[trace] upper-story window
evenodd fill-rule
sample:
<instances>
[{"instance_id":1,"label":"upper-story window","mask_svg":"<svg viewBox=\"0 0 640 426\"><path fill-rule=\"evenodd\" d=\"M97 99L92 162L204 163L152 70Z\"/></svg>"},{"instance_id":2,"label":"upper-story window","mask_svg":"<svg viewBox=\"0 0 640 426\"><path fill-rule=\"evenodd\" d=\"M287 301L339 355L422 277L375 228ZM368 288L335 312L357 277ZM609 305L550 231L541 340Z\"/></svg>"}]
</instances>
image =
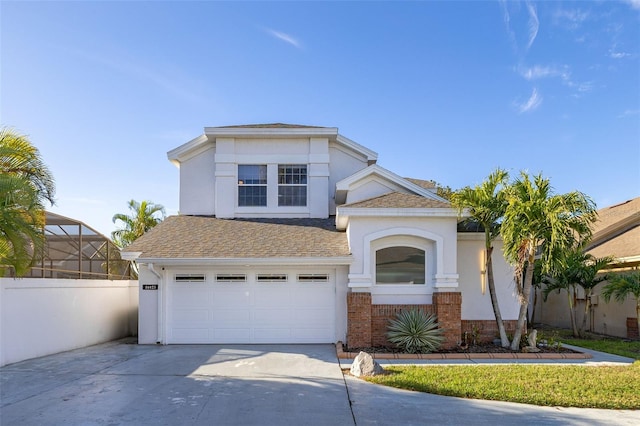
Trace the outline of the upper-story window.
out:
<instances>
[{"instance_id":1,"label":"upper-story window","mask_svg":"<svg viewBox=\"0 0 640 426\"><path fill-rule=\"evenodd\" d=\"M267 206L267 165L238 165L238 206Z\"/></svg>"},{"instance_id":2,"label":"upper-story window","mask_svg":"<svg viewBox=\"0 0 640 426\"><path fill-rule=\"evenodd\" d=\"M278 165L278 206L307 206L307 165Z\"/></svg>"}]
</instances>

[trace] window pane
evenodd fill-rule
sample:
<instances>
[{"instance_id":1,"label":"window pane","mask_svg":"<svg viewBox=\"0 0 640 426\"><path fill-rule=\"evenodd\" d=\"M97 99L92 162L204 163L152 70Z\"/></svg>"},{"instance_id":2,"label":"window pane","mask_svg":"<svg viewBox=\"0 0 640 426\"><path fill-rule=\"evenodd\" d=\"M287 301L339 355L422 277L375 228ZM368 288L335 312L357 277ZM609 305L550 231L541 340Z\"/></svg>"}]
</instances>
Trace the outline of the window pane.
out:
<instances>
[{"instance_id":1,"label":"window pane","mask_svg":"<svg viewBox=\"0 0 640 426\"><path fill-rule=\"evenodd\" d=\"M267 186L257 186L246 185L238 187L238 206L267 206Z\"/></svg>"},{"instance_id":2,"label":"window pane","mask_svg":"<svg viewBox=\"0 0 640 426\"><path fill-rule=\"evenodd\" d=\"M240 185L267 184L267 165L238 165L238 184Z\"/></svg>"},{"instance_id":3,"label":"window pane","mask_svg":"<svg viewBox=\"0 0 640 426\"><path fill-rule=\"evenodd\" d=\"M278 206L307 206L307 186L278 186Z\"/></svg>"},{"instance_id":4,"label":"window pane","mask_svg":"<svg viewBox=\"0 0 640 426\"><path fill-rule=\"evenodd\" d=\"M278 184L289 184L296 185L300 184L307 185L307 165L279 165L278 170Z\"/></svg>"},{"instance_id":5,"label":"window pane","mask_svg":"<svg viewBox=\"0 0 640 426\"><path fill-rule=\"evenodd\" d=\"M411 247L390 247L381 249L376 252L376 282L382 284L425 284L425 251Z\"/></svg>"}]
</instances>

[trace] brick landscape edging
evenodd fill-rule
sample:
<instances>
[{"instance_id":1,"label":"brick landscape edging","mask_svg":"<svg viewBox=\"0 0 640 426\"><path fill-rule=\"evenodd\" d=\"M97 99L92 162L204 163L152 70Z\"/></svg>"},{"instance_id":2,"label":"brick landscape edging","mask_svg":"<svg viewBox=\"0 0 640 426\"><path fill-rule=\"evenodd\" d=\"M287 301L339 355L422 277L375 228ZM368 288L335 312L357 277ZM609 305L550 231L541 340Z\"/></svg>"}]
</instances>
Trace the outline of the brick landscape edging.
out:
<instances>
[{"instance_id":1,"label":"brick landscape edging","mask_svg":"<svg viewBox=\"0 0 640 426\"><path fill-rule=\"evenodd\" d=\"M592 354L578 352L576 353L440 353L418 354L388 353L371 353L370 355L375 359L387 359L410 360L414 359L421 360L462 360L485 359L587 359L592 358ZM357 356L359 352L344 352L342 342L336 343L336 351L339 359L353 359Z\"/></svg>"}]
</instances>

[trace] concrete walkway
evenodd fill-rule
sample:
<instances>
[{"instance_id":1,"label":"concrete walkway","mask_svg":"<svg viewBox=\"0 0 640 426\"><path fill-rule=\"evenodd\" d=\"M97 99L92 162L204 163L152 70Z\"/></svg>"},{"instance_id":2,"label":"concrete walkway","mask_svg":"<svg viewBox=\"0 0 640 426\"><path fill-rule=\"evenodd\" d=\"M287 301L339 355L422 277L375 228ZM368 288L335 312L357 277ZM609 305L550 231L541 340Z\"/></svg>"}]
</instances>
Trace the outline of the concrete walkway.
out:
<instances>
[{"instance_id":1,"label":"concrete walkway","mask_svg":"<svg viewBox=\"0 0 640 426\"><path fill-rule=\"evenodd\" d=\"M453 398L394 389L370 384L352 377L343 377L333 345L192 345L156 346L129 344L125 341L118 341L13 364L0 368L0 425L212 425L368 425L456 424L471 422L475 424L508 425L515 424L640 425L640 412L553 408L507 403ZM583 361L598 362L598 358Z\"/></svg>"}]
</instances>

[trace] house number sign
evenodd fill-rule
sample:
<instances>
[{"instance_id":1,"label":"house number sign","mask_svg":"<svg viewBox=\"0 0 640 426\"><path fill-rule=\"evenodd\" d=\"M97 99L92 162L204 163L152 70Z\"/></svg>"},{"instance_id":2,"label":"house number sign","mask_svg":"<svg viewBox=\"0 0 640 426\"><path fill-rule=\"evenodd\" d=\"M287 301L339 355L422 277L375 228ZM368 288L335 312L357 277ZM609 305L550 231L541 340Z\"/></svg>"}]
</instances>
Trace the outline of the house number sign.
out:
<instances>
[{"instance_id":1,"label":"house number sign","mask_svg":"<svg viewBox=\"0 0 640 426\"><path fill-rule=\"evenodd\" d=\"M144 290L158 290L158 285L156 284L150 284L144 285L143 283L142 288Z\"/></svg>"}]
</instances>

